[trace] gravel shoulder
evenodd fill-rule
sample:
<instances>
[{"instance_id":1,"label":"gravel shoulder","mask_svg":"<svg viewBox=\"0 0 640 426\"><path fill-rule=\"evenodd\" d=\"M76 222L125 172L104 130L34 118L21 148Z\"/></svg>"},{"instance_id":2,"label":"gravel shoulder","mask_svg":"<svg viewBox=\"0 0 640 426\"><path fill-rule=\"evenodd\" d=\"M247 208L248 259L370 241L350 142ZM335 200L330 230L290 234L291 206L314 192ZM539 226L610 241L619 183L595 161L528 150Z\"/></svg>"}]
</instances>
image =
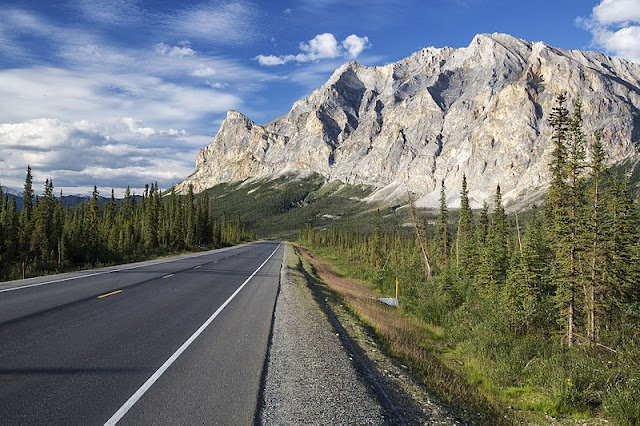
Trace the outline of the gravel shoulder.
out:
<instances>
[{"instance_id":1,"label":"gravel shoulder","mask_svg":"<svg viewBox=\"0 0 640 426\"><path fill-rule=\"evenodd\" d=\"M308 286L304 276L297 266L298 259L288 243L281 273L281 285L275 309L271 343L267 360L262 399L256 421L263 424L387 424L384 409L373 390L362 375L354 366L353 356L344 347L340 336L329 322L323 309L318 303L316 297Z\"/></svg>"},{"instance_id":2,"label":"gravel shoulder","mask_svg":"<svg viewBox=\"0 0 640 426\"><path fill-rule=\"evenodd\" d=\"M408 368L385 354L371 329L364 324L345 306L340 297L314 276L311 265L303 261L288 243L281 273L281 286L275 308L270 350L266 361L261 399L256 418L257 424L465 424L459 413L452 412L426 391L423 385L413 378Z\"/></svg>"}]
</instances>

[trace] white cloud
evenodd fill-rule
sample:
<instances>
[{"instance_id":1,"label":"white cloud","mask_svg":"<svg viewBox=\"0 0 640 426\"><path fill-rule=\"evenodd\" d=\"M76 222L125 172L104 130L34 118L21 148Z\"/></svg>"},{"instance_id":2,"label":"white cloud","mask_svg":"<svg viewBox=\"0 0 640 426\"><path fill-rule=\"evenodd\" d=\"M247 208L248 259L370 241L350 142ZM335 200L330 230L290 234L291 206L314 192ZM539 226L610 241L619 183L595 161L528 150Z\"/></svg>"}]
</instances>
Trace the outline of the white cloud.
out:
<instances>
[{"instance_id":1,"label":"white cloud","mask_svg":"<svg viewBox=\"0 0 640 426\"><path fill-rule=\"evenodd\" d=\"M345 39L340 44L332 33L325 33L319 34L307 42L301 42L299 46L302 53L277 56L273 55L258 55L254 58L260 65L267 66L273 66L285 64L293 61L301 63L343 57L350 59L356 59L363 50L372 47L367 37L360 37L354 34L350 35Z\"/></svg>"},{"instance_id":2,"label":"white cloud","mask_svg":"<svg viewBox=\"0 0 640 426\"><path fill-rule=\"evenodd\" d=\"M124 118L112 126L84 121L72 123L54 119L35 119L20 123L0 124L0 162L3 166L3 182L9 186L20 187L27 164L32 166L36 189L47 178L52 178L57 186L67 188L90 187L94 184L122 189L128 185L141 186L150 181L157 181L165 188L191 174L197 149L189 147L185 150L176 150L175 139L185 136L185 131L173 129L158 131L143 126L141 122L130 118ZM170 137L174 142L168 142L166 147L142 146L137 138L162 137ZM125 142L109 135L124 129L129 135L129 141Z\"/></svg>"},{"instance_id":3,"label":"white cloud","mask_svg":"<svg viewBox=\"0 0 640 426\"><path fill-rule=\"evenodd\" d=\"M193 56L197 53L187 45L185 46L170 46L164 43L157 43L154 50L162 55L183 57L186 56Z\"/></svg>"},{"instance_id":4,"label":"white cloud","mask_svg":"<svg viewBox=\"0 0 640 426\"><path fill-rule=\"evenodd\" d=\"M302 57L309 60L328 59L335 58L341 55L341 49L334 35L330 33L326 33L317 35L307 43L301 42L299 46L301 50L306 53Z\"/></svg>"},{"instance_id":5,"label":"white cloud","mask_svg":"<svg viewBox=\"0 0 640 426\"><path fill-rule=\"evenodd\" d=\"M39 180L54 178L57 187L91 187L94 183L115 187L130 184L134 187L150 180L159 180L165 187L191 174L198 149L210 142L218 119L229 109L246 109L242 101L244 94L257 92L269 81L278 77L256 70L228 57L208 55L184 40L194 38L194 46L204 39L208 45L219 43L242 44L255 36L252 18L240 16L253 10L249 3L221 1L169 14L154 15L151 21L140 22L141 29L148 30L155 25L153 41L141 47L124 47L103 37L100 24L118 19L118 5L125 4L124 0L106 0L103 14L98 3L82 0L73 0L98 24L63 26L36 13L17 9L4 9L0 15L0 54L18 65L0 71L0 130L0 181L9 186L22 186L26 164L32 164ZM189 77L209 77L215 74L215 82L206 81L207 86ZM209 16L219 22L209 22L210 28L194 28ZM199 18L187 23L189 17Z\"/></svg>"},{"instance_id":6,"label":"white cloud","mask_svg":"<svg viewBox=\"0 0 640 426\"><path fill-rule=\"evenodd\" d=\"M264 55L260 54L255 57L259 64L265 66L272 66L285 64L288 60L286 59L289 57L282 56L268 55Z\"/></svg>"},{"instance_id":7,"label":"white cloud","mask_svg":"<svg viewBox=\"0 0 640 426\"><path fill-rule=\"evenodd\" d=\"M594 37L597 43L603 47L608 51L613 52L617 55L635 62L640 63L640 26L628 26L615 31L601 30L594 32Z\"/></svg>"},{"instance_id":8,"label":"white cloud","mask_svg":"<svg viewBox=\"0 0 640 426\"><path fill-rule=\"evenodd\" d=\"M621 23L636 22L640 22L640 2L636 0L603 0L601 3L593 8L593 17L599 24L606 25Z\"/></svg>"},{"instance_id":9,"label":"white cloud","mask_svg":"<svg viewBox=\"0 0 640 426\"><path fill-rule=\"evenodd\" d=\"M238 109L242 103L238 96L226 93L213 93L207 89L179 85L159 78L138 74L82 73L54 68L33 68L29 69L14 69L0 71L0 99L12 99L12 103L4 102L0 103L0 116L6 122L24 121L36 117L58 118L65 121L89 120L95 122L105 122L117 120L124 116L131 117L151 123L153 127L170 127L166 124L185 124L189 121L198 119L205 115L225 112L229 109Z\"/></svg>"},{"instance_id":10,"label":"white cloud","mask_svg":"<svg viewBox=\"0 0 640 426\"><path fill-rule=\"evenodd\" d=\"M192 72L191 75L199 77L206 77L211 76L216 74L216 70L214 68L208 67L200 67Z\"/></svg>"},{"instance_id":11,"label":"white cloud","mask_svg":"<svg viewBox=\"0 0 640 426\"><path fill-rule=\"evenodd\" d=\"M594 44L617 56L640 63L640 24L640 6L640 2L636 0L603 0L593 8L591 16L587 18L578 18L577 22L592 32Z\"/></svg>"},{"instance_id":12,"label":"white cloud","mask_svg":"<svg viewBox=\"0 0 640 426\"><path fill-rule=\"evenodd\" d=\"M77 6L81 13L88 18L97 22L112 25L116 25L131 24L139 21L144 14L143 10L139 6L139 0L102 0L98 2L94 0L77 0Z\"/></svg>"},{"instance_id":13,"label":"white cloud","mask_svg":"<svg viewBox=\"0 0 640 426\"><path fill-rule=\"evenodd\" d=\"M217 89L223 89L229 87L229 84L224 82L214 82L206 81L205 83L212 88Z\"/></svg>"},{"instance_id":14,"label":"white cloud","mask_svg":"<svg viewBox=\"0 0 640 426\"><path fill-rule=\"evenodd\" d=\"M251 2L241 1L206 2L190 8L183 9L176 13L164 18L165 26L168 32L182 34L190 38L196 38L206 40L210 42L231 45L245 45L258 37L255 19L260 13Z\"/></svg>"},{"instance_id":15,"label":"white cloud","mask_svg":"<svg viewBox=\"0 0 640 426\"><path fill-rule=\"evenodd\" d=\"M349 58L355 58L366 48L370 47L368 37L359 37L354 34L352 34L345 39L342 44L346 50Z\"/></svg>"}]
</instances>

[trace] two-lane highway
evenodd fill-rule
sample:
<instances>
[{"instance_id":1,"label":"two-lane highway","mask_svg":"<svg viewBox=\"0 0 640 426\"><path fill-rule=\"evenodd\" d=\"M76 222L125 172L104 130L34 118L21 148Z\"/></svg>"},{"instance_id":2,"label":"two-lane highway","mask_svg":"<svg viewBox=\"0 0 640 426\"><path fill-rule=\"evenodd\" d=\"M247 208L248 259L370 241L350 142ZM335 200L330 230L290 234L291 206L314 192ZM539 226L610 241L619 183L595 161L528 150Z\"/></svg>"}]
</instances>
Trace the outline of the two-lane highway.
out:
<instances>
[{"instance_id":1,"label":"two-lane highway","mask_svg":"<svg viewBox=\"0 0 640 426\"><path fill-rule=\"evenodd\" d=\"M0 419L3 424L190 424L249 424L253 422L278 285L284 244L276 242L259 242L233 248L61 277L54 277L0 287Z\"/></svg>"}]
</instances>

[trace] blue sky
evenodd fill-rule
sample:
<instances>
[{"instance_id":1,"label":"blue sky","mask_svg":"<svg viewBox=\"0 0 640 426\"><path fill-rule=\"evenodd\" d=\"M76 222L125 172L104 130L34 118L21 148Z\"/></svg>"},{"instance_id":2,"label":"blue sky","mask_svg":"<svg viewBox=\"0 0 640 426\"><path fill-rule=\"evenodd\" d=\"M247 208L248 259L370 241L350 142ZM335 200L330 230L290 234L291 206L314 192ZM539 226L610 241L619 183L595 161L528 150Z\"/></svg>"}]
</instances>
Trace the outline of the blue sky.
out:
<instances>
[{"instance_id":1,"label":"blue sky","mask_svg":"<svg viewBox=\"0 0 640 426\"><path fill-rule=\"evenodd\" d=\"M477 33L503 32L532 41L542 41L561 48L596 50L640 62L640 0L574 0L523 2L508 0L287 0L263 2L244 0L171 1L167 0L31 0L0 1L0 185L21 188L28 163L32 166L37 189L47 177L66 193L86 193L95 183L104 195L114 187L119 194L127 185L138 189L155 180L164 189L193 172L197 150L206 146L212 139L228 109L237 109L261 125L287 113L293 103L324 83L337 67L351 59L367 65L383 65L403 58L424 47L466 47Z\"/></svg>"}]
</instances>

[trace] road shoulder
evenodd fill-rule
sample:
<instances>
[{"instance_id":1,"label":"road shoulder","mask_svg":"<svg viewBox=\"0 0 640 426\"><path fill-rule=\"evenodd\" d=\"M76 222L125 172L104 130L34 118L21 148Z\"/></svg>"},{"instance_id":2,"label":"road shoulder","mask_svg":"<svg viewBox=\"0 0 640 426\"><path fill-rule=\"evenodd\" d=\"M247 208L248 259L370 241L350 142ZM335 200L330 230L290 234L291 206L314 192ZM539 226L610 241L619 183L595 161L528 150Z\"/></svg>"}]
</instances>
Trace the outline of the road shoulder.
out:
<instances>
[{"instance_id":1,"label":"road shoulder","mask_svg":"<svg viewBox=\"0 0 640 426\"><path fill-rule=\"evenodd\" d=\"M298 265L299 259L294 253L291 245L287 244L280 289L275 310L271 344L267 361L262 400L258 420L264 424L386 424L385 411L368 382L354 365L354 355L345 349L341 338L329 321L323 309L318 303Z\"/></svg>"}]
</instances>

